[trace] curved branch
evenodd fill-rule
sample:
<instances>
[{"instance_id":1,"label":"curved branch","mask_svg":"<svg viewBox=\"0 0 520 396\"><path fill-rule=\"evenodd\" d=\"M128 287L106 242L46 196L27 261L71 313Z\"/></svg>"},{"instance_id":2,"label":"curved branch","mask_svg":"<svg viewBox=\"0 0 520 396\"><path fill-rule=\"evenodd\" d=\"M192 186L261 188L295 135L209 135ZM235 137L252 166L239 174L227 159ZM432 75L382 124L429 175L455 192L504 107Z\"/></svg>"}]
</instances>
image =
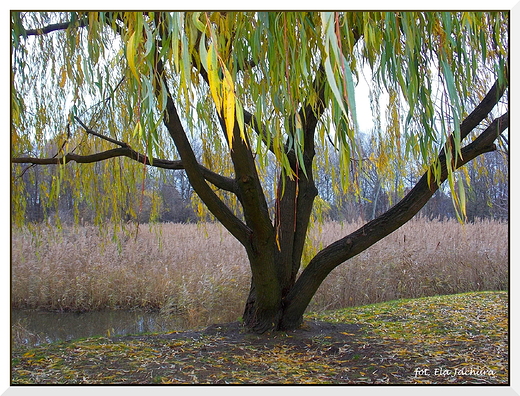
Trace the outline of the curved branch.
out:
<instances>
[{"instance_id":1,"label":"curved branch","mask_svg":"<svg viewBox=\"0 0 520 396\"><path fill-rule=\"evenodd\" d=\"M403 225L416 215L438 189L441 183L447 179L448 173L445 154L441 153L437 159L441 165L441 176L438 182L431 181L429 175L430 170L425 173L411 191L400 201L386 212L350 234L336 241L319 252L309 263L285 299L284 304L286 311L284 318L288 326L295 323L300 318L315 292L326 277L336 267L365 250ZM462 148L460 157L455 155L456 161L453 169L458 169L483 153L496 150L495 141L509 125L509 113L505 114L494 120L473 142Z\"/></svg>"},{"instance_id":2,"label":"curved branch","mask_svg":"<svg viewBox=\"0 0 520 396\"><path fill-rule=\"evenodd\" d=\"M230 154L235 172L237 189L237 196L242 206L246 223L253 233L255 240L261 239L264 243L268 240L274 238L274 231L269 214L268 207L257 170L253 154L250 148L250 144L241 138L237 122L235 120L232 136L232 142L228 141L228 144L233 147ZM202 67L197 67L197 61L194 65L205 82L209 85L209 79L206 70ZM244 122L249 125L253 118L251 114L244 109ZM219 114L218 117L223 132L226 132L226 126L223 118ZM200 32L197 41L201 38ZM227 140L227 133L224 134Z\"/></svg>"},{"instance_id":3,"label":"curved branch","mask_svg":"<svg viewBox=\"0 0 520 396\"><path fill-rule=\"evenodd\" d=\"M104 135L100 134L96 132L91 129L85 124L76 116L74 116L74 119L84 128L87 133L100 138L109 142L117 145L124 148L129 147L129 146L126 142L122 142Z\"/></svg>"},{"instance_id":4,"label":"curved branch","mask_svg":"<svg viewBox=\"0 0 520 396\"><path fill-rule=\"evenodd\" d=\"M26 37L29 36L39 36L58 31L66 30L72 27L76 27L80 28L89 26L88 18L83 17L75 21L69 21L60 23L52 24L47 25L41 28L28 29L24 29L21 34ZM121 28L116 25L112 25L112 28L119 32L121 31ZM110 26L111 19L107 17L106 23Z\"/></svg>"},{"instance_id":5,"label":"curved branch","mask_svg":"<svg viewBox=\"0 0 520 396\"><path fill-rule=\"evenodd\" d=\"M134 159L132 156L132 150L128 148L117 148L90 155L80 155L72 153L69 153L61 157L44 158L28 157L17 157L11 158L11 163L22 163L38 165L63 165L73 161L79 163L93 163L121 156L125 156ZM153 164L159 167L157 164ZM140 154L133 152L138 155Z\"/></svg>"},{"instance_id":6,"label":"curved branch","mask_svg":"<svg viewBox=\"0 0 520 396\"><path fill-rule=\"evenodd\" d=\"M25 36L35 36L42 35L57 31L65 30L71 27L83 27L88 26L88 20L84 18L77 21L70 21L66 22L47 25L41 28L27 29L23 32Z\"/></svg>"},{"instance_id":7,"label":"curved branch","mask_svg":"<svg viewBox=\"0 0 520 396\"><path fill-rule=\"evenodd\" d=\"M161 95L160 88L165 90L167 100L163 122L172 138L183 163L190 183L194 190L210 211L237 240L244 246L248 246L250 241L251 231L249 227L236 216L233 212L217 195L206 182L204 175L193 151L193 149L184 129L171 94L168 88L167 81L165 81L165 72L163 62L159 60L157 62L157 94ZM237 189L232 191L236 193Z\"/></svg>"},{"instance_id":8,"label":"curved branch","mask_svg":"<svg viewBox=\"0 0 520 396\"><path fill-rule=\"evenodd\" d=\"M82 122L78 117L74 117L80 124L84 128L87 133L120 146L125 150L121 150L115 156L125 156L135 160L138 162L152 166L165 169L184 169L184 166L180 160L174 161L150 158L133 150L126 142L122 142L94 131ZM236 193L236 188L234 180L223 176L214 172L199 164L198 165L205 179L220 189L231 192Z\"/></svg>"},{"instance_id":9,"label":"curved branch","mask_svg":"<svg viewBox=\"0 0 520 396\"><path fill-rule=\"evenodd\" d=\"M150 158L126 146L119 148L107 150L96 154L84 155L69 153L61 157L44 158L28 157L15 157L10 159L12 163L40 165L64 165L72 161L79 163L91 163L98 162L118 157L126 157L138 162L157 168L175 170L184 170L185 168L181 160L169 160L154 158ZM236 189L234 180L218 174L199 164L201 172L205 179L220 189L234 193Z\"/></svg>"}]
</instances>

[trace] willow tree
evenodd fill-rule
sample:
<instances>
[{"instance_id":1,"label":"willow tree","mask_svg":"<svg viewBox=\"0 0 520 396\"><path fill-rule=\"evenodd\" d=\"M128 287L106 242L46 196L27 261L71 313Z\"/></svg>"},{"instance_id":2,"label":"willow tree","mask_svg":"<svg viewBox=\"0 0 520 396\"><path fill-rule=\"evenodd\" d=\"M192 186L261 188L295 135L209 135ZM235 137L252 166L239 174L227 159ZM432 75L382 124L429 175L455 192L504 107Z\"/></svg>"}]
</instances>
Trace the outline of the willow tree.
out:
<instances>
[{"instance_id":1,"label":"willow tree","mask_svg":"<svg viewBox=\"0 0 520 396\"><path fill-rule=\"evenodd\" d=\"M12 12L11 17L12 62L11 125L13 167L55 164L54 183L44 196L57 200L64 179L76 187L78 199L111 201L112 205L99 205L97 210L112 210L123 196L122 191L137 186L125 179L136 172L132 164L184 172L204 207L245 247L253 278L243 317L245 325L254 332L296 328L316 290L331 271L409 221L446 180L461 218L464 214L464 182L456 170L481 154L495 150L497 139L508 127L507 99L508 77L508 12L76 12L60 13ZM413 189L389 210L349 235L340 236L302 266L302 255L318 194L313 173L316 153L337 152L340 167L330 170L338 193L355 185L356 164L361 158L354 89L365 73L369 78L375 127L372 132L378 155L371 159L382 175L393 177L395 158L404 166L409 160L420 161L423 174ZM13 177L13 206L16 219L23 219L23 190ZM266 165L277 164L278 175L275 181L265 178ZM94 178L104 187L102 196L83 181ZM274 208L268 204L267 191L275 191ZM194 143L203 151L196 156Z\"/></svg>"}]
</instances>

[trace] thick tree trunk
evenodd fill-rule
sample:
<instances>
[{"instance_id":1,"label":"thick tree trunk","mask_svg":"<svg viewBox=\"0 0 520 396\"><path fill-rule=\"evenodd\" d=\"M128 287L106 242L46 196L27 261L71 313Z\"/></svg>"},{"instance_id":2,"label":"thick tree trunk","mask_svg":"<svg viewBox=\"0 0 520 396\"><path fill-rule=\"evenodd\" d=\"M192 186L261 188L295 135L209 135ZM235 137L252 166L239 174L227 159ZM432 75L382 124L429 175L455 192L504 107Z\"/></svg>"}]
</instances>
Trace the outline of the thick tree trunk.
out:
<instances>
[{"instance_id":1,"label":"thick tree trunk","mask_svg":"<svg viewBox=\"0 0 520 396\"><path fill-rule=\"evenodd\" d=\"M244 311L243 317L245 326L251 330L258 333L273 330L284 330L286 325L283 317L284 311L283 301L294 286L300 266L307 232L314 199L317 193L312 177L312 171L308 171L308 177L291 180L287 177L284 195L278 197L278 206L275 220L276 238L269 243L264 243L261 249L254 249L249 256L253 274L250 291ZM271 296L276 295L277 300L270 300L270 306L266 307L262 301L263 294L259 291L261 287L265 290L270 289ZM301 316L289 328L297 328L302 322ZM267 254L271 246L272 254ZM270 277L272 281L265 281ZM272 279L274 273L276 280Z\"/></svg>"},{"instance_id":2,"label":"thick tree trunk","mask_svg":"<svg viewBox=\"0 0 520 396\"><path fill-rule=\"evenodd\" d=\"M279 256L279 252L275 247L276 244L274 240L252 242L253 249L246 248L249 258L252 275L250 291L244 310L243 317L245 327L251 331L257 333L262 333L279 329L279 324L282 319L282 313L283 287L281 281L283 270L281 264L278 260Z\"/></svg>"},{"instance_id":3,"label":"thick tree trunk","mask_svg":"<svg viewBox=\"0 0 520 396\"><path fill-rule=\"evenodd\" d=\"M283 310L282 312L281 300L277 306L274 306L267 309L260 304L256 290L254 279L252 279L250 292L246 303L243 315L243 323L246 328L255 333L262 333L279 330L279 325L282 320Z\"/></svg>"}]
</instances>

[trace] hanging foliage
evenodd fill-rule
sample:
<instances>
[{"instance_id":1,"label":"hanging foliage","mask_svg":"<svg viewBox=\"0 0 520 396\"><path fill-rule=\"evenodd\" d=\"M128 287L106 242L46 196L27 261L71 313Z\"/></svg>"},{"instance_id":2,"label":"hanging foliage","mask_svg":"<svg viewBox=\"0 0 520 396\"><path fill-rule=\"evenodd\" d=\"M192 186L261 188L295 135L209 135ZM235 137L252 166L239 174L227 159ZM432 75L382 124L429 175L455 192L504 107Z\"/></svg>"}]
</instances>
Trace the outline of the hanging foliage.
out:
<instances>
[{"instance_id":1,"label":"hanging foliage","mask_svg":"<svg viewBox=\"0 0 520 396\"><path fill-rule=\"evenodd\" d=\"M79 190L82 200L94 203L101 223L109 212L114 223L124 218L118 204L146 198L144 166L183 170L200 201L201 215L206 209L240 241L248 253L254 281L245 315L247 325L262 332L271 327L294 327L321 281L332 269L402 225L422 207L445 180L460 218L465 218L465 182L456 170L482 153L495 150L494 142L508 127L507 99L508 75L508 12L382 12L11 12L12 155L14 183L23 163L64 165L72 161L89 164L77 168L58 166L53 170L50 185L39 185L48 202L57 202L63 185ZM296 283L313 209L317 192L313 171L317 151L325 157L335 153L340 167L331 171L335 191L355 190L361 200L359 176L366 168L361 162L369 160L379 175L381 185L401 175L403 165L413 163L422 176L410 193L390 210L363 228L316 253ZM362 115L355 99L356 87L368 74L375 129L360 131L358 118ZM23 223L24 195L16 186L13 205L16 220ZM365 159L361 140L374 143L377 155ZM277 177L265 177L274 165ZM121 162L123 156L133 161Z\"/></svg>"}]
</instances>

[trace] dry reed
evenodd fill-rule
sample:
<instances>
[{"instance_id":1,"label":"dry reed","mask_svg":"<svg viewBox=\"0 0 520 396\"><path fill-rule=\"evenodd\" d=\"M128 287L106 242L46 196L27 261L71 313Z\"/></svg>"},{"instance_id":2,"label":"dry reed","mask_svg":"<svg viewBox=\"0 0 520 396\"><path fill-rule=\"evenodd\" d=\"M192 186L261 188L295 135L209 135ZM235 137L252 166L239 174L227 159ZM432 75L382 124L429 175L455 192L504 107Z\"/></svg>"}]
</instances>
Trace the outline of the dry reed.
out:
<instances>
[{"instance_id":1,"label":"dry reed","mask_svg":"<svg viewBox=\"0 0 520 396\"><path fill-rule=\"evenodd\" d=\"M439 221L429 221L420 218L412 220L396 231L357 256L335 269L323 283L310 306L310 310L319 311L349 306L356 306L404 298L415 298L429 296L488 290L507 290L509 282L508 261L508 225L504 222L485 220L463 225L453 220ZM311 238L316 247L332 242L336 235L345 235L359 228L362 224L345 224L329 223L324 225L321 232L312 234Z\"/></svg>"},{"instance_id":2,"label":"dry reed","mask_svg":"<svg viewBox=\"0 0 520 396\"><path fill-rule=\"evenodd\" d=\"M218 224L163 224L150 227L141 225L137 237L122 232L116 240L109 231L87 226L65 228L61 231L41 225L33 229L12 230L12 308L75 311L114 309L137 309L160 310L167 314L180 315L194 326L237 320L240 316L248 293L250 274L244 249ZM410 222L394 233L335 270L325 281L311 303L309 310L319 311L395 299L482 290L506 290L508 286L508 223L485 221L462 226L453 221L429 221L418 219ZM314 250L357 228L358 224L328 223L310 232L310 247Z\"/></svg>"}]
</instances>

